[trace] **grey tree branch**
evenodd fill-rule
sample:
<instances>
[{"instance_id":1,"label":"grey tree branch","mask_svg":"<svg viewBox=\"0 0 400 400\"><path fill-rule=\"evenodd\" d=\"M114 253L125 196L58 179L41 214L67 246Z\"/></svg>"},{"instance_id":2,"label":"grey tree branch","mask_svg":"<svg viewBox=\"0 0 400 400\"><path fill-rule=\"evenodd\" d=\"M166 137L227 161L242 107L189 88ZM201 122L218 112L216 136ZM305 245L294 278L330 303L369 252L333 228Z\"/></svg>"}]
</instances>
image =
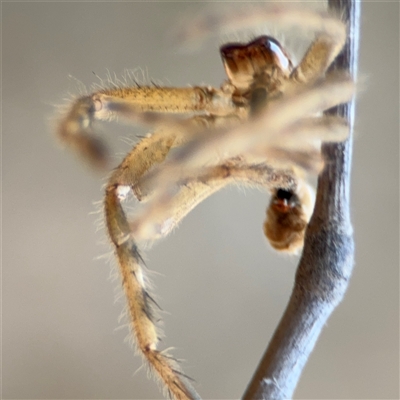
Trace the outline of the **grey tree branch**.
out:
<instances>
[{"instance_id":1,"label":"grey tree branch","mask_svg":"<svg viewBox=\"0 0 400 400\"><path fill-rule=\"evenodd\" d=\"M354 244L349 209L350 177L352 145L352 135L345 143L325 143L321 149L327 165L319 176L315 209L307 230L304 249L297 271L293 291L286 310L260 363L243 397L245 399L287 399L292 397L304 366L328 318L344 296L352 272L354 259ZM347 70L356 78L357 66L360 7L360 0L328 0L330 10L339 14L348 25L349 34L345 49L335 61L332 67L336 69ZM340 115L347 119L352 133L354 122L354 99L353 102L337 107L326 112L331 115Z\"/></svg>"}]
</instances>

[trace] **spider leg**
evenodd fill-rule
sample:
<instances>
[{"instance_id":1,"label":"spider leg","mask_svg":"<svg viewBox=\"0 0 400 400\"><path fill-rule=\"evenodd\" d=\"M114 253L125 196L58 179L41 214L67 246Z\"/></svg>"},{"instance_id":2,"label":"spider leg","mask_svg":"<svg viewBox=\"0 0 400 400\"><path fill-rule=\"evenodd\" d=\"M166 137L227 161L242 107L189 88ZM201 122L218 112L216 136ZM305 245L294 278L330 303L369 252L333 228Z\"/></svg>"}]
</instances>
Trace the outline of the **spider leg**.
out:
<instances>
[{"instance_id":1,"label":"spider leg","mask_svg":"<svg viewBox=\"0 0 400 400\"><path fill-rule=\"evenodd\" d=\"M298 66L293 71L291 75L291 79L303 83L314 81L321 77L323 75L342 49L345 43L346 37L346 26L338 21L338 24L331 24L331 28L329 32L320 33L310 46Z\"/></svg>"},{"instance_id":2,"label":"spider leg","mask_svg":"<svg viewBox=\"0 0 400 400\"><path fill-rule=\"evenodd\" d=\"M200 14L196 19L190 18L190 25L186 24L178 27L173 34L173 39L179 43L186 44L192 41L200 41L204 40L213 33L222 33L237 32L238 30L252 28L259 26L264 29L270 27L277 28L281 27L287 31L294 29L315 33L317 36L324 35L332 37L334 42L338 44L339 50L344 43L346 36L346 25L334 16L326 13L319 13L302 8L295 8L292 3L289 8L281 4L278 6L266 6L264 2L262 5L251 5L247 4L238 11L238 9L228 9L224 8L220 10L211 7Z\"/></svg>"},{"instance_id":3,"label":"spider leg","mask_svg":"<svg viewBox=\"0 0 400 400\"><path fill-rule=\"evenodd\" d=\"M184 140L175 130L165 129L159 129L152 135L141 140L112 174L106 188L104 208L106 223L110 239L114 247L117 257L124 290L126 296L133 335L138 349L175 399L193 399L199 397L179 368L176 362L165 351L161 352L156 349L159 338L156 326L152 304L152 299L147 290L146 280L142 266L143 262L138 249L137 238L133 233L121 203L131 189L139 199L145 198L152 191L142 192L139 182L141 177L154 165L163 162L170 149ZM207 117L200 116L188 120L191 125L203 124L207 122Z\"/></svg>"},{"instance_id":4,"label":"spider leg","mask_svg":"<svg viewBox=\"0 0 400 400\"><path fill-rule=\"evenodd\" d=\"M165 354L157 350L158 335L152 311L151 298L146 289L146 280L141 266L142 261L137 244L138 240L151 239L166 235L187 213L208 196L229 183L244 183L272 188L285 187L289 190L295 188L296 182L290 171L279 174L275 169L262 165L243 165L238 161L232 160L216 167L211 167L201 176L187 179L181 182L177 193L155 205L152 200L155 196L150 199L151 211L147 216L143 214L130 225L121 203L125 193L120 188L126 187L130 178L137 176L146 169L142 166L132 174L122 167L126 164L133 164L134 154L143 154L143 147L149 144L143 139L136 148L113 174L106 189L105 206L105 213L108 232L116 252L124 289L128 304L128 309L137 346L145 358L175 398L197 398L197 394L184 377L173 360ZM148 222L152 222L151 228L143 235L143 230ZM170 143L168 143L157 162L163 159L165 153ZM159 147L161 142L153 141L152 145ZM153 212L155 206L159 207Z\"/></svg>"},{"instance_id":5,"label":"spider leg","mask_svg":"<svg viewBox=\"0 0 400 400\"><path fill-rule=\"evenodd\" d=\"M296 164L301 168L307 169L321 167L320 151L314 140L342 141L347 137L348 128L342 119L325 117L301 118L301 116L313 113L347 100L353 93L354 87L349 78L342 76L334 76L326 81L302 91L298 94L278 101L257 117L240 127L207 134L207 140L202 137L191 142L176 153L175 157L143 178L141 182L144 187L149 184L158 188L149 205L131 225L136 237L148 238L170 230L181 220L180 216L175 219L168 217L170 211L176 208L180 210L183 216L208 195L224 185L234 181L242 183L252 182L250 170L245 165L235 169L228 165L211 166L206 173L198 173L211 153L218 147L236 156L241 153L244 160L249 155L270 156L274 162L281 160L285 163ZM267 237L275 248L290 252L295 252L302 247L304 231L310 217L313 204L312 189L292 170L291 176L295 184L289 188L283 181L272 187L273 199L268 210L265 231ZM294 195L290 207L282 208L276 196L279 190L286 190ZM194 189L198 190L205 182L208 186L197 194L193 194ZM287 113L293 106L296 112L285 119ZM186 180L186 183L176 195L176 189ZM193 164L193 159L198 160L199 164ZM162 183L168 180L168 186ZM168 225L161 225L167 220ZM297 184L301 189L297 192ZM249 132L256 136L252 138ZM190 175L195 177L190 181Z\"/></svg>"},{"instance_id":6,"label":"spider leg","mask_svg":"<svg viewBox=\"0 0 400 400\"><path fill-rule=\"evenodd\" d=\"M349 129L347 123L343 118L323 115L319 117L304 118L291 126L283 130L279 136L275 138L272 144L257 147L248 153L255 157L266 157L270 161L272 165L284 165L288 163L296 165L305 170L319 173L324 165L320 150L321 142L339 142L344 140L348 137Z\"/></svg>"},{"instance_id":7,"label":"spider leg","mask_svg":"<svg viewBox=\"0 0 400 400\"><path fill-rule=\"evenodd\" d=\"M142 267L143 262L138 249L137 243L121 203L126 191L120 189L125 188L129 182L129 177L142 172L147 165L139 167L135 172L123 168L125 161L130 165L135 155L140 155L147 144L144 139L139 145L127 158L113 174L106 189L105 202L105 218L110 239L114 247L117 257L125 295L127 299L128 313L131 322L132 332L138 349L173 397L177 399L192 399L200 398L182 373L174 359L164 352L160 352L156 348L159 338L153 314L151 298L146 288L146 281ZM159 154L158 162L163 158L170 144L168 143ZM153 141L155 147L160 147L161 142Z\"/></svg>"},{"instance_id":8,"label":"spider leg","mask_svg":"<svg viewBox=\"0 0 400 400\"><path fill-rule=\"evenodd\" d=\"M141 178L154 166L163 162L167 156L171 148L184 145L197 133L205 130L220 124L226 125L238 121L234 118L226 117L217 117L204 115L200 115L182 121L182 125L178 125L173 124L169 126L158 128L155 132L140 140L124 159L118 168L114 170L109 180L109 185L116 183L120 188L121 194L124 186L132 189L137 199L144 202L154 189L154 186L146 185L147 181ZM180 131L181 126L185 126L185 132Z\"/></svg>"},{"instance_id":9,"label":"spider leg","mask_svg":"<svg viewBox=\"0 0 400 400\"><path fill-rule=\"evenodd\" d=\"M283 188L288 191L295 191L298 184L298 178L292 169L278 169L265 164L244 164L239 158L226 161L216 166L205 168L198 175L186 176L179 181L173 190L170 186L163 191L157 191L137 217L131 222L132 234L140 240L148 240L153 238L167 235L196 205L215 192L228 184L234 184L267 188L272 194L279 188Z\"/></svg>"},{"instance_id":10,"label":"spider leg","mask_svg":"<svg viewBox=\"0 0 400 400\"><path fill-rule=\"evenodd\" d=\"M132 330L138 348L153 370L176 399L197 399L199 396L181 372L175 361L155 348L159 339L154 319L150 296L146 288L146 282L141 264L143 263L124 211L121 204L121 200L118 191L118 184L114 183L107 186L105 201L105 212L108 231L116 252L124 290L128 305L128 313L130 317Z\"/></svg>"},{"instance_id":11,"label":"spider leg","mask_svg":"<svg viewBox=\"0 0 400 400\"><path fill-rule=\"evenodd\" d=\"M104 89L76 99L58 122L57 134L63 142L91 164L96 169L107 168L108 160L107 150L102 142L95 137L92 125L96 121L103 121L112 120L120 117L142 123L156 125L162 124L179 129L187 128L186 122L170 116L165 116L160 113L178 113L207 112L216 115L225 115L232 112L233 106L230 93L209 87L170 88L151 86L143 86L139 87L127 87Z\"/></svg>"},{"instance_id":12,"label":"spider leg","mask_svg":"<svg viewBox=\"0 0 400 400\"><path fill-rule=\"evenodd\" d=\"M151 186L161 188L165 187L166 183L173 184L181 179L182 171L189 173L203 166L215 158L216 153L224 154L224 158L231 158L253 152L260 148L274 150L275 144L284 145L280 139L281 133L285 131L286 139L290 139L290 146L287 150L293 150L293 141L297 140L301 149L301 144L304 139L301 134L296 136L290 128L303 119L305 115L311 115L347 101L354 95L355 85L347 75L336 73L330 76L325 80L311 86L300 87L296 92L273 101L261 112L252 119L235 127L226 129L220 129L197 135L195 139L179 149L171 158L163 164L162 168L156 168L143 179ZM287 157L288 151L281 153ZM342 141L344 134L339 134ZM323 134L320 139L324 140Z\"/></svg>"},{"instance_id":13,"label":"spider leg","mask_svg":"<svg viewBox=\"0 0 400 400\"><path fill-rule=\"evenodd\" d=\"M197 394L184 377L176 364L167 355L156 350L158 336L152 313L151 300L146 288L146 281L141 265L142 261L137 244L138 238L132 230L122 206L122 201L128 192L132 189L138 199L147 198L153 189L140 186L140 179L153 165L163 162L171 147L182 144L186 140L185 136L174 130L161 128L152 135L141 140L112 174L107 185L104 205L106 222L110 239L114 246L118 261L124 289L128 304L128 310L131 321L133 334L138 348L165 385L175 398L198 398ZM153 239L168 234L171 221L178 222L199 202L221 186L222 182L218 182L213 185L204 184L196 187L185 186L186 192L180 195L187 199L183 208L178 206L181 198L170 212L170 220L163 224L159 233L148 238ZM197 116L186 121L193 128L206 125L218 121L214 117L202 116Z\"/></svg>"},{"instance_id":14,"label":"spider leg","mask_svg":"<svg viewBox=\"0 0 400 400\"><path fill-rule=\"evenodd\" d=\"M272 247L280 251L295 254L299 252L303 246L305 230L311 216L314 205L315 196L312 187L302 179L300 174L291 169L283 170L263 164L253 165L245 164L236 158L213 167L206 168L202 173L195 177L187 177L180 182L181 186L177 192L165 191L153 197L144 209L131 223L132 234L141 240L146 240L166 235L198 204L207 197L228 184L235 184L267 188L271 193L271 200L267 212L267 217L264 223L264 232Z\"/></svg>"},{"instance_id":15,"label":"spider leg","mask_svg":"<svg viewBox=\"0 0 400 400\"><path fill-rule=\"evenodd\" d=\"M94 105L92 99L88 96L78 98L64 114L62 118L58 120L58 125L56 131L58 138L67 146L90 164L94 169L103 170L108 167L109 160L107 148L102 141L93 135L92 125L94 110Z\"/></svg>"},{"instance_id":16,"label":"spider leg","mask_svg":"<svg viewBox=\"0 0 400 400\"><path fill-rule=\"evenodd\" d=\"M287 147L294 146L292 147L303 148L303 145L307 145L311 142L315 140L326 142L341 142L348 138L349 130L348 125L345 119L338 116L332 116L324 115L322 116L303 118L281 132L279 136L275 138L274 143L282 142L282 146L284 143Z\"/></svg>"}]
</instances>

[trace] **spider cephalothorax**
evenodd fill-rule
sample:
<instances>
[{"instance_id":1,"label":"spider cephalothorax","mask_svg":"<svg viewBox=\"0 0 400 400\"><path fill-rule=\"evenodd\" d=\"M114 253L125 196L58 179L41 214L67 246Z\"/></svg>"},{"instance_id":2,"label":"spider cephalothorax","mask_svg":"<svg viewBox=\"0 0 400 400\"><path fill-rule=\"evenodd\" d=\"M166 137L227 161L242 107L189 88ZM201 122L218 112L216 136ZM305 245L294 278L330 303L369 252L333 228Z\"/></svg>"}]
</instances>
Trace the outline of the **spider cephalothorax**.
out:
<instances>
[{"instance_id":1,"label":"spider cephalothorax","mask_svg":"<svg viewBox=\"0 0 400 400\"><path fill-rule=\"evenodd\" d=\"M139 250L140 241L164 237L199 203L211 194L230 183L260 187L268 190L272 196L263 230L273 247L282 251L297 252L302 248L304 233L313 208L313 191L304 178L304 171L317 171L321 166L319 144L323 141L342 141L347 135L347 124L339 118L320 116L323 110L349 100L353 93L354 85L346 75L338 74L326 77L326 70L343 47L346 37L345 25L331 16L298 11L277 14L282 21L313 30L316 35L300 63L295 67L285 51L276 40L268 36L261 36L248 43L230 43L221 47L221 54L227 77L221 88L198 86L182 88L151 86L142 86L105 88L75 100L58 124L58 137L97 167L104 167L107 159L104 147L93 135L93 121L120 117L126 118L155 126L153 133L140 140L110 176L105 192L104 208L107 230L116 255L127 301L128 313L137 347L174 398L196 398L196 393L171 356L156 349L159 336L153 314L153 301L147 290ZM122 203L130 191L141 201L148 201L141 213L132 221L128 221ZM187 119L165 115L165 113L190 114ZM267 21L277 17L265 10L263 16ZM177 148L175 153L166 160L171 148Z\"/></svg>"}]
</instances>

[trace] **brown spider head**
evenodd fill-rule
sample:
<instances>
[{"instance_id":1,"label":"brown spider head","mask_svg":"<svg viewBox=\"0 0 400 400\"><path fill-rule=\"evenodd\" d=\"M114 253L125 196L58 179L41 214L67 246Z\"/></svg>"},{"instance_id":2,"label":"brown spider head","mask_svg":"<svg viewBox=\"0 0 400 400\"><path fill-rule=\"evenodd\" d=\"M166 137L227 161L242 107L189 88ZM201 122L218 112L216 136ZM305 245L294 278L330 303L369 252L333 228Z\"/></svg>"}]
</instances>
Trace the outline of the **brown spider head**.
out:
<instances>
[{"instance_id":1,"label":"brown spider head","mask_svg":"<svg viewBox=\"0 0 400 400\"><path fill-rule=\"evenodd\" d=\"M221 55L227 75L231 83L239 90L248 90L257 77L267 77L271 78L273 76L279 79L281 76L288 77L293 68L291 61L281 46L278 41L269 36L263 35L246 44L236 43L230 43L225 45L220 48Z\"/></svg>"}]
</instances>

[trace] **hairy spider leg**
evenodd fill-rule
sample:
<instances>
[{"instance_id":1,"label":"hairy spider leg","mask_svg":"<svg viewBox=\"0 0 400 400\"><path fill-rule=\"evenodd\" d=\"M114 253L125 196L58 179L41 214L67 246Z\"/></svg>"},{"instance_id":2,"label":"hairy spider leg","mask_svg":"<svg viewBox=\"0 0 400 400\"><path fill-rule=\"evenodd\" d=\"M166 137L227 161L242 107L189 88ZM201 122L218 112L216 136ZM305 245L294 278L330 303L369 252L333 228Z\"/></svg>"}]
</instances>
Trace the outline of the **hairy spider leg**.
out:
<instances>
[{"instance_id":1,"label":"hairy spider leg","mask_svg":"<svg viewBox=\"0 0 400 400\"><path fill-rule=\"evenodd\" d=\"M107 150L104 145L94 134L93 125L94 121L108 121L121 117L143 123L155 125L172 125L179 129L187 128L186 122L169 116L162 115L161 113L175 113L184 114L198 112L221 115L232 113L233 107L230 94L210 87L199 87L173 88L153 86L141 86L137 87L120 87L108 89L103 89L86 96L78 97L64 113L58 124L57 133L62 142L72 149L96 169L103 169L108 167L108 157Z\"/></svg>"}]
</instances>

